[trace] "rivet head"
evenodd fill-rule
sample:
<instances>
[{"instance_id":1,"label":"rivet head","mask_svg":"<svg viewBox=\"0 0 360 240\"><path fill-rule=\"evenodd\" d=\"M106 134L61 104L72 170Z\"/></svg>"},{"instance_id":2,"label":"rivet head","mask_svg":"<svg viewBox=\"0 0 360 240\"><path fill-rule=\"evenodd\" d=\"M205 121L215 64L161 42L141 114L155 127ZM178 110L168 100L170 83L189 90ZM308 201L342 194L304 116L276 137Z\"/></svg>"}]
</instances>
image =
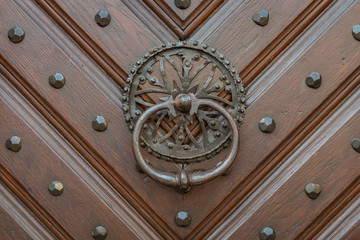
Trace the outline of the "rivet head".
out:
<instances>
[{"instance_id":1,"label":"rivet head","mask_svg":"<svg viewBox=\"0 0 360 240\"><path fill-rule=\"evenodd\" d=\"M259 234L259 239L264 240L274 240L275 238L275 231L270 227L266 227L262 229Z\"/></svg>"},{"instance_id":2,"label":"rivet head","mask_svg":"<svg viewBox=\"0 0 360 240\"><path fill-rule=\"evenodd\" d=\"M306 82L307 86L311 87L312 88L319 88L321 86L322 78L320 74L321 73L315 72L311 72L306 78Z\"/></svg>"},{"instance_id":3,"label":"rivet head","mask_svg":"<svg viewBox=\"0 0 360 240\"><path fill-rule=\"evenodd\" d=\"M49 78L49 84L53 87L57 89L59 89L63 87L65 83L65 81L66 81L64 76L60 73L56 73L52 75Z\"/></svg>"},{"instance_id":4,"label":"rivet head","mask_svg":"<svg viewBox=\"0 0 360 240\"><path fill-rule=\"evenodd\" d=\"M316 199L319 195L322 189L322 187L318 184L310 183L305 186L305 191L309 198L314 199Z\"/></svg>"},{"instance_id":5,"label":"rivet head","mask_svg":"<svg viewBox=\"0 0 360 240\"><path fill-rule=\"evenodd\" d=\"M101 132L106 130L108 124L107 122L103 116L97 116L93 119L92 124L92 126L94 130Z\"/></svg>"},{"instance_id":6,"label":"rivet head","mask_svg":"<svg viewBox=\"0 0 360 240\"><path fill-rule=\"evenodd\" d=\"M177 7L181 9L185 9L189 7L191 3L191 0L175 0L174 2L176 7Z\"/></svg>"},{"instance_id":7,"label":"rivet head","mask_svg":"<svg viewBox=\"0 0 360 240\"><path fill-rule=\"evenodd\" d=\"M360 137L359 137L352 139L352 140L351 144L354 150L360 153Z\"/></svg>"},{"instance_id":8,"label":"rivet head","mask_svg":"<svg viewBox=\"0 0 360 240\"><path fill-rule=\"evenodd\" d=\"M8 35L8 36L11 42L15 43L19 43L20 42L24 39L25 35L25 34L24 30L20 27L14 27L10 29L9 28Z\"/></svg>"},{"instance_id":9,"label":"rivet head","mask_svg":"<svg viewBox=\"0 0 360 240\"><path fill-rule=\"evenodd\" d=\"M92 237L96 240L103 240L105 239L107 235L107 231L105 227L101 226L99 226L95 227L92 231Z\"/></svg>"},{"instance_id":10,"label":"rivet head","mask_svg":"<svg viewBox=\"0 0 360 240\"><path fill-rule=\"evenodd\" d=\"M352 31L353 35L356 40L360 41L360 24L357 24L353 26Z\"/></svg>"},{"instance_id":11,"label":"rivet head","mask_svg":"<svg viewBox=\"0 0 360 240\"><path fill-rule=\"evenodd\" d=\"M12 136L12 137L6 140L6 147L10 150L15 152L19 152L22 146L22 142L20 137L16 136Z\"/></svg>"},{"instance_id":12,"label":"rivet head","mask_svg":"<svg viewBox=\"0 0 360 240\"><path fill-rule=\"evenodd\" d=\"M264 26L268 24L269 20L269 14L267 10L266 10L263 9L258 11L253 14L253 21L257 24L261 26Z\"/></svg>"},{"instance_id":13,"label":"rivet head","mask_svg":"<svg viewBox=\"0 0 360 240\"><path fill-rule=\"evenodd\" d=\"M262 118L259 122L259 127L262 132L266 133L270 133L274 131L276 125L274 119L273 119L270 117L266 117Z\"/></svg>"},{"instance_id":14,"label":"rivet head","mask_svg":"<svg viewBox=\"0 0 360 240\"><path fill-rule=\"evenodd\" d=\"M111 17L107 10L101 10L97 12L95 16L95 21L99 26L104 27L108 25L110 23Z\"/></svg>"},{"instance_id":15,"label":"rivet head","mask_svg":"<svg viewBox=\"0 0 360 240\"><path fill-rule=\"evenodd\" d=\"M176 213L175 220L176 224L181 227L185 227L189 225L191 222L191 217L189 213L184 211L180 211Z\"/></svg>"},{"instance_id":16,"label":"rivet head","mask_svg":"<svg viewBox=\"0 0 360 240\"><path fill-rule=\"evenodd\" d=\"M54 196L58 196L62 194L64 189L63 183L59 181L54 181L50 183L48 187L49 192Z\"/></svg>"}]
</instances>

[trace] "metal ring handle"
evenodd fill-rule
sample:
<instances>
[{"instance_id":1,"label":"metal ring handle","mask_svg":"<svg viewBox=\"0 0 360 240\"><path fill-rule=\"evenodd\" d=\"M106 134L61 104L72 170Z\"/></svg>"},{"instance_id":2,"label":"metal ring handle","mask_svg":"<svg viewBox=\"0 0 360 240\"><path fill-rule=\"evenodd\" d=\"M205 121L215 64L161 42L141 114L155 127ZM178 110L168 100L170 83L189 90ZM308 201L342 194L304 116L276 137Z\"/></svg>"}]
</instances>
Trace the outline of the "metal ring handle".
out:
<instances>
[{"instance_id":1,"label":"metal ring handle","mask_svg":"<svg viewBox=\"0 0 360 240\"><path fill-rule=\"evenodd\" d=\"M133 134L133 145L132 143L133 153L138 165L145 173L153 179L161 183L169 186L178 187L182 189L187 189L193 185L199 185L209 181L223 174L231 166L235 159L238 151L239 139L238 131L236 123L226 109L219 104L211 100L201 99L197 99L199 105L206 105L211 107L218 111L230 123L230 127L232 134L231 150L229 156L224 161L211 169L203 171L192 171L188 173L184 170L177 174L173 173L158 171L148 164L140 153L140 136L142 128L150 116L162 109L169 108L169 102L160 103L147 109L139 118L135 126Z\"/></svg>"}]
</instances>

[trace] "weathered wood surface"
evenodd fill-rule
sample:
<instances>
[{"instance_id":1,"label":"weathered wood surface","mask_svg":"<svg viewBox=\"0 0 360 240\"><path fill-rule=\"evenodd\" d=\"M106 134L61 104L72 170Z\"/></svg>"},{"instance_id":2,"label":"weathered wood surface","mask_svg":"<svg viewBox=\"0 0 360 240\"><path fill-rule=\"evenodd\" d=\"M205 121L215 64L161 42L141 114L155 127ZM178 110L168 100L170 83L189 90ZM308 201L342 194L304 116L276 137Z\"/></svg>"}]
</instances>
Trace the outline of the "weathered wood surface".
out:
<instances>
[{"instance_id":1,"label":"weathered wood surface","mask_svg":"<svg viewBox=\"0 0 360 240\"><path fill-rule=\"evenodd\" d=\"M1 117L2 121L0 134L3 141L16 134L24 138L24 148L18 153L9 152L5 147L0 151L3 182L57 238L89 239L93 226L106 225L110 239L138 238L193 239L229 237L255 239L263 226L271 224L281 239L308 238L337 235L345 239L356 235L360 221L352 220L347 231L340 232L341 224L336 224L351 206L346 199L356 204L359 188L359 154L351 149L350 142L353 137L360 136L358 120L360 70L359 66L360 44L351 34L351 28L360 21L355 17L360 10L360 2L355 0L339 1L324 0L290 1L220 1L197 3L184 12L176 12L172 1L62 1L40 0L29 2L5 0L0 11L2 22L0 26ZM183 195L150 179L136 170L129 140L131 136L123 119L121 97L127 74L136 61L154 46L163 42L174 41L185 36L207 43L225 55L235 66L247 87L248 105L244 124L240 128L240 147L239 154L230 174L198 187ZM315 180L323 185L323 191L317 200L309 200L303 191L304 184ZM56 177L68 183L63 195L55 198L48 194L47 186ZM192 224L186 228L179 228L174 221L174 214L180 210L188 210L192 216ZM8 28L20 25L26 32L25 40L17 44L11 43L7 36ZM265 116L273 117L278 125L272 134L264 134L258 128L258 121ZM270 13L270 23L263 28L252 22L252 14L259 9L267 9ZM312 70L321 73L323 82L319 90L306 87L305 78ZM107 9L112 17L110 24L102 29L94 22L94 15L100 9ZM48 83L48 77L55 72L61 72L66 78L65 87L55 90ZM95 132L91 126L91 119L102 114L110 124L105 132ZM166 17L159 17L154 8L169 6L174 12L166 12ZM326 131L334 125L337 131ZM211 8L211 15L203 13ZM26 160L27 165L20 164Z\"/></svg>"}]
</instances>

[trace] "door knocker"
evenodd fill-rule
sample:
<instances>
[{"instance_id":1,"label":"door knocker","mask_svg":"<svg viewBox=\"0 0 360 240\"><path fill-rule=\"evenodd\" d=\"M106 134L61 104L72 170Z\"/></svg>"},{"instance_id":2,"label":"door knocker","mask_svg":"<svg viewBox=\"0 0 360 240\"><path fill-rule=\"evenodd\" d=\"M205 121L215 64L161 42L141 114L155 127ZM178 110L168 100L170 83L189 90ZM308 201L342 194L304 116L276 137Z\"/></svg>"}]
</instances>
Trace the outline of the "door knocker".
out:
<instances>
[{"instance_id":1,"label":"door knocker","mask_svg":"<svg viewBox=\"0 0 360 240\"><path fill-rule=\"evenodd\" d=\"M147 53L138 61L129 74L123 97L123 111L129 128L133 133L132 147L134 156L140 169L149 176L160 183L179 188L184 191L189 190L192 185L199 185L211 180L227 171L231 166L237 154L239 142L238 126L242 123L245 112L245 89L236 71L225 57L214 49L195 41L183 41L181 42L164 44L153 49ZM158 170L159 164L153 164L143 157L142 148L144 153L153 155L158 160L176 164L175 171L168 171ZM214 163L210 169L196 168L196 164L209 160L227 148L231 149L224 160Z\"/></svg>"}]
</instances>

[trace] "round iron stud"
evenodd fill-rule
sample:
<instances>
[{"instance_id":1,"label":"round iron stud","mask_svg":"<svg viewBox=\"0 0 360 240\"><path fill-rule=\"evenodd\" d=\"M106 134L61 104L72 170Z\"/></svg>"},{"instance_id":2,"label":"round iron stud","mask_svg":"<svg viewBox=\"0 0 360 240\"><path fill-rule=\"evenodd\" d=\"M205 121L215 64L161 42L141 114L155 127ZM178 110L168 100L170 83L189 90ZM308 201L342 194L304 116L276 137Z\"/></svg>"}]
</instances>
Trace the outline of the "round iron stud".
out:
<instances>
[{"instance_id":1,"label":"round iron stud","mask_svg":"<svg viewBox=\"0 0 360 240\"><path fill-rule=\"evenodd\" d=\"M357 24L353 26L352 31L353 35L356 40L360 41L360 24Z\"/></svg>"},{"instance_id":2,"label":"round iron stud","mask_svg":"<svg viewBox=\"0 0 360 240\"><path fill-rule=\"evenodd\" d=\"M97 12L95 16L95 21L99 26L103 27L107 26L110 22L111 21L111 17L107 10L101 10Z\"/></svg>"},{"instance_id":3,"label":"round iron stud","mask_svg":"<svg viewBox=\"0 0 360 240\"><path fill-rule=\"evenodd\" d=\"M274 240L275 238L275 231L270 227L266 227L262 229L259 234L259 239L262 240Z\"/></svg>"},{"instance_id":4,"label":"round iron stud","mask_svg":"<svg viewBox=\"0 0 360 240\"><path fill-rule=\"evenodd\" d=\"M264 26L268 24L269 20L269 14L267 10L263 9L261 10L260 10L254 13L253 17L253 21L257 24L261 26Z\"/></svg>"},{"instance_id":5,"label":"round iron stud","mask_svg":"<svg viewBox=\"0 0 360 240\"><path fill-rule=\"evenodd\" d=\"M322 82L322 78L320 74L321 73L315 72L311 72L306 78L306 83L308 87L313 88L315 89L320 87Z\"/></svg>"},{"instance_id":6,"label":"round iron stud","mask_svg":"<svg viewBox=\"0 0 360 240\"><path fill-rule=\"evenodd\" d=\"M309 198L314 199L315 199L320 195L322 188L319 184L310 183L305 186L305 191Z\"/></svg>"},{"instance_id":7,"label":"round iron stud","mask_svg":"<svg viewBox=\"0 0 360 240\"><path fill-rule=\"evenodd\" d=\"M191 222L191 217L189 213L184 211L179 211L181 212L177 212L175 219L176 224L181 227L187 227Z\"/></svg>"},{"instance_id":8,"label":"round iron stud","mask_svg":"<svg viewBox=\"0 0 360 240\"><path fill-rule=\"evenodd\" d=\"M360 153L360 137L357 137L353 139L352 140L351 144L354 150Z\"/></svg>"},{"instance_id":9,"label":"round iron stud","mask_svg":"<svg viewBox=\"0 0 360 240\"><path fill-rule=\"evenodd\" d=\"M53 87L57 89L58 89L62 88L65 84L65 80L66 81L64 76L60 73L56 73L52 75L49 78L49 84Z\"/></svg>"},{"instance_id":10,"label":"round iron stud","mask_svg":"<svg viewBox=\"0 0 360 240\"><path fill-rule=\"evenodd\" d=\"M14 27L10 29L9 28L8 35L8 36L11 42L15 43L19 43L20 42L24 39L25 35L25 34L24 30L20 27Z\"/></svg>"},{"instance_id":11,"label":"round iron stud","mask_svg":"<svg viewBox=\"0 0 360 240\"><path fill-rule=\"evenodd\" d=\"M6 147L10 150L14 152L19 152L22 146L22 142L20 137L16 136L12 136L12 137L6 140Z\"/></svg>"},{"instance_id":12,"label":"round iron stud","mask_svg":"<svg viewBox=\"0 0 360 240\"><path fill-rule=\"evenodd\" d=\"M99 115L100 116L96 116L94 120L93 118L92 125L93 129L99 132L102 132L106 130L108 124L104 117Z\"/></svg>"},{"instance_id":13,"label":"round iron stud","mask_svg":"<svg viewBox=\"0 0 360 240\"><path fill-rule=\"evenodd\" d=\"M259 127L262 132L266 133L270 133L274 131L276 125L274 119L273 119L270 117L266 117L262 118L259 122Z\"/></svg>"},{"instance_id":14,"label":"round iron stud","mask_svg":"<svg viewBox=\"0 0 360 240\"><path fill-rule=\"evenodd\" d=\"M174 2L176 7L180 8L181 9L186 9L190 6L191 2L191 0L175 0Z\"/></svg>"},{"instance_id":15,"label":"round iron stud","mask_svg":"<svg viewBox=\"0 0 360 240\"><path fill-rule=\"evenodd\" d=\"M92 232L92 237L96 240L104 240L106 238L107 234L107 229L105 227L101 226L98 226L94 228Z\"/></svg>"},{"instance_id":16,"label":"round iron stud","mask_svg":"<svg viewBox=\"0 0 360 240\"><path fill-rule=\"evenodd\" d=\"M50 183L48 187L49 192L54 196L58 196L62 194L64 189L63 183L59 181L54 181Z\"/></svg>"}]
</instances>

